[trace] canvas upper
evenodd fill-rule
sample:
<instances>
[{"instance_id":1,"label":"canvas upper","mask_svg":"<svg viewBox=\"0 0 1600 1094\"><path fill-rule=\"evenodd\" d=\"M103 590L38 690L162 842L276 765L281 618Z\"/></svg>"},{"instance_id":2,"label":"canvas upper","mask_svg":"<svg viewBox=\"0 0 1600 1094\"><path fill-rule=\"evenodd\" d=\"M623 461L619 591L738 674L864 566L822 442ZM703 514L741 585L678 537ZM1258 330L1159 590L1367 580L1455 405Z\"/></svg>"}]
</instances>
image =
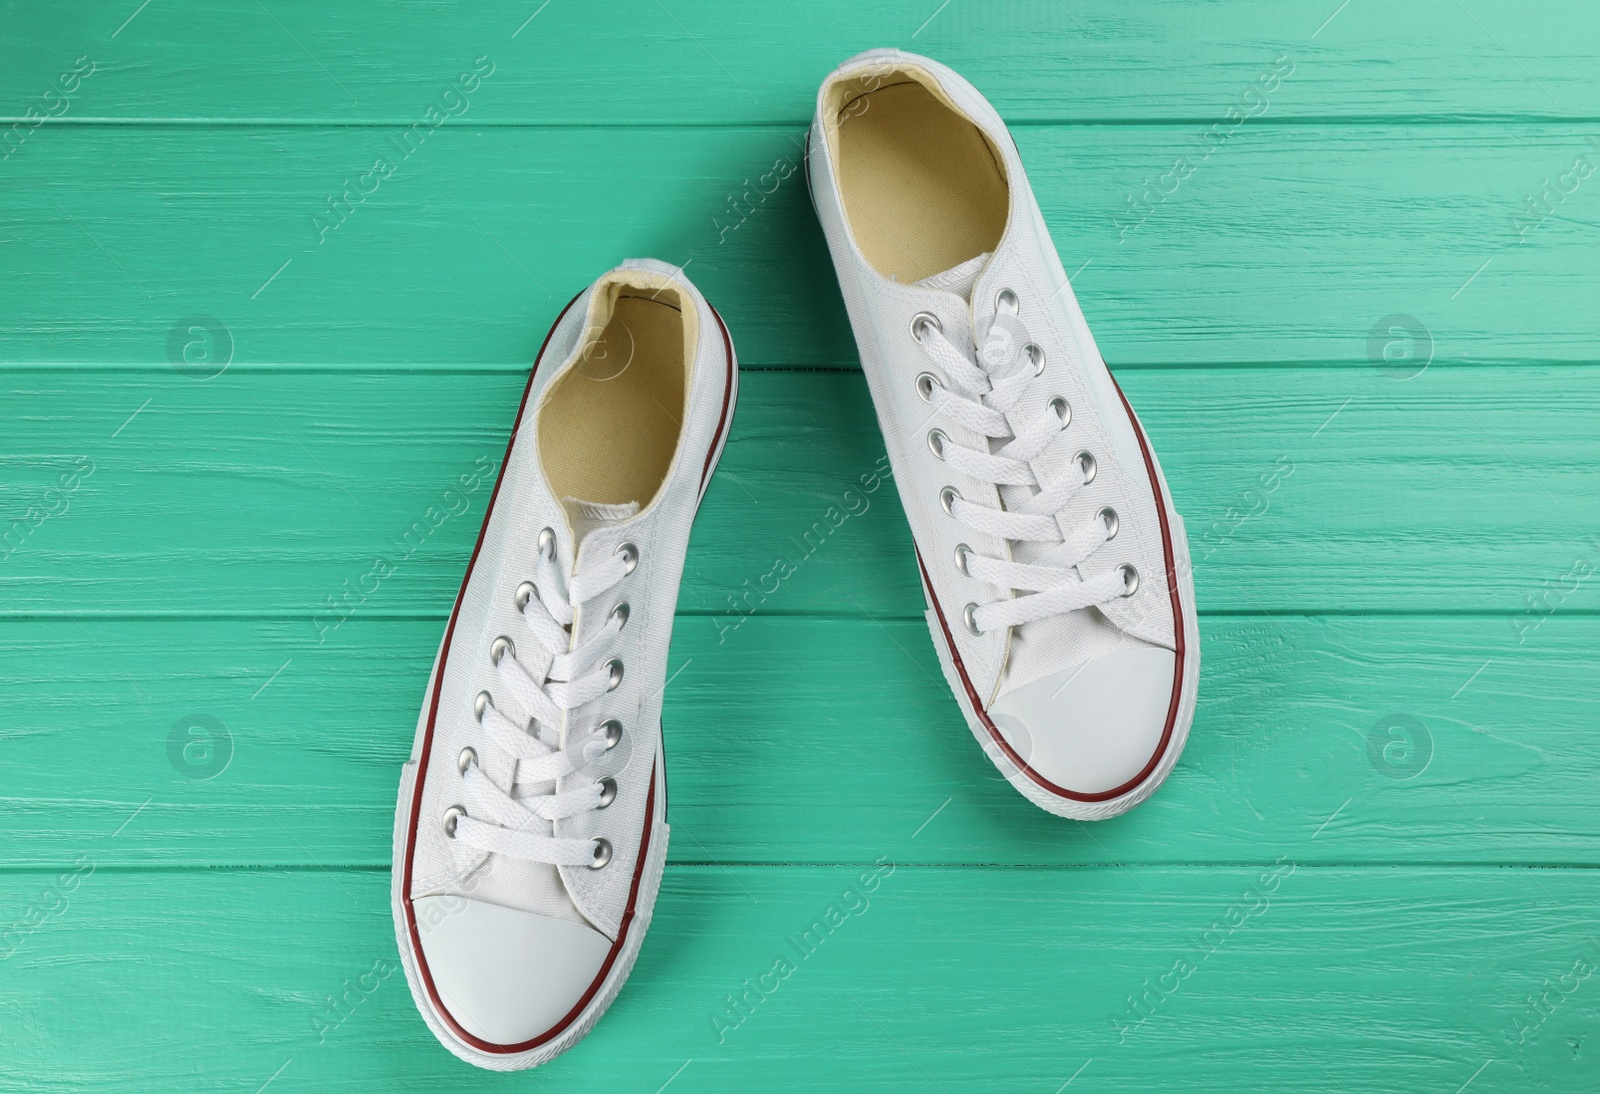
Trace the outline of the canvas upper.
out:
<instances>
[{"instance_id":1,"label":"canvas upper","mask_svg":"<svg viewBox=\"0 0 1600 1094\"><path fill-rule=\"evenodd\" d=\"M1045 809L1071 816L1098 817L1121 811L1147 796L1171 768L1188 729L1197 682L1198 646L1185 536L1146 436L1100 356L1038 208L1014 142L996 111L968 82L935 61L896 50L873 50L843 63L821 86L809 142L808 176L915 542L935 645L974 734L1016 787ZM1065 552L1072 559L1057 597L1101 597L1092 604L1013 624L981 626L1020 607L981 607L1028 594L993 574L1011 563L1044 564ZM1032 369L1008 365L1008 433L997 438L961 418L984 415L946 397L961 386L956 373L984 363L986 356L1034 365ZM1050 514L1065 545L1009 539L1001 525L1034 497L1071 479L1072 495ZM1025 482L995 482L990 475L964 473L1023 433L1050 438L1026 456ZM1063 420L1056 431L1042 417L1049 407ZM951 507L979 521L980 528L951 514Z\"/></svg>"},{"instance_id":2,"label":"canvas upper","mask_svg":"<svg viewBox=\"0 0 1600 1094\"><path fill-rule=\"evenodd\" d=\"M430 1026L448 1048L479 1066L509 1070L542 1062L575 1043L600 1015L626 975L648 924L668 840L660 718L673 616L693 517L727 433L738 381L732 345L722 321L676 268L650 260L629 260L573 299L553 327L530 376L502 470L429 682L397 809L394 863L396 932L414 995Z\"/></svg>"}]
</instances>

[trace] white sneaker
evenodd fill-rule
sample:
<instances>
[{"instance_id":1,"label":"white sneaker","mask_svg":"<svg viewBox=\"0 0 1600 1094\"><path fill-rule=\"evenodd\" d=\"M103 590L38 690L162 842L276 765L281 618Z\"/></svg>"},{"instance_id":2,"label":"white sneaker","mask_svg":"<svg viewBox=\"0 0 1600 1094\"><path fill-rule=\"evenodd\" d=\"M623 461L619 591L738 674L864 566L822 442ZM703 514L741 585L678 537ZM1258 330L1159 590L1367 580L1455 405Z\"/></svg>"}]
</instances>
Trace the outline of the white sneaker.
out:
<instances>
[{"instance_id":1,"label":"white sneaker","mask_svg":"<svg viewBox=\"0 0 1600 1094\"><path fill-rule=\"evenodd\" d=\"M935 61L895 50L874 50L849 60L823 82L809 142L808 175L916 546L935 647L971 730L1003 774L1032 802L1057 815L1094 820L1122 813L1152 793L1176 763L1192 719L1198 679L1198 637L1185 533L1143 430L1100 357L1052 244L1010 135L992 106L968 82Z\"/></svg>"},{"instance_id":2,"label":"white sneaker","mask_svg":"<svg viewBox=\"0 0 1600 1094\"><path fill-rule=\"evenodd\" d=\"M612 1001L632 967L651 917L667 851L666 794L660 720L670 634L691 524L727 434L737 390L737 364L722 320L674 266L634 259L606 274L571 302L553 327L533 368L488 512L430 678L410 762L403 769L395 826L392 901L400 954L418 1007L439 1041L464 1060L495 1071L528 1068L554 1058L584 1036Z\"/></svg>"}]
</instances>

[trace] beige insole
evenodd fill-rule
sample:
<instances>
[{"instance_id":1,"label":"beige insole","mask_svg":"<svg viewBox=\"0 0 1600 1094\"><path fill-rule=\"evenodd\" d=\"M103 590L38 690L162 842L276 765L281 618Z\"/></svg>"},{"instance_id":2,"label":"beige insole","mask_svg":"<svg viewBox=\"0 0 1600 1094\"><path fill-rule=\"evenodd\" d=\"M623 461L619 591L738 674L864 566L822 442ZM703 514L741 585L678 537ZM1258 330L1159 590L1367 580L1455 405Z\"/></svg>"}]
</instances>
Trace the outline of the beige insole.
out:
<instances>
[{"instance_id":1,"label":"beige insole","mask_svg":"<svg viewBox=\"0 0 1600 1094\"><path fill-rule=\"evenodd\" d=\"M637 503L647 508L664 482L677 447L685 405L686 375L684 322L680 309L663 299L629 295L625 288L603 330L588 343L580 360L551 386L539 413L540 454L547 480L557 498L568 497L607 504Z\"/></svg>"},{"instance_id":2,"label":"beige insole","mask_svg":"<svg viewBox=\"0 0 1600 1094\"><path fill-rule=\"evenodd\" d=\"M981 131L915 81L873 89L843 105L837 121L839 177L846 216L854 238L870 264L882 275L904 283L920 280L996 249L1005 229L1009 205L1007 183L998 157Z\"/></svg>"}]
</instances>

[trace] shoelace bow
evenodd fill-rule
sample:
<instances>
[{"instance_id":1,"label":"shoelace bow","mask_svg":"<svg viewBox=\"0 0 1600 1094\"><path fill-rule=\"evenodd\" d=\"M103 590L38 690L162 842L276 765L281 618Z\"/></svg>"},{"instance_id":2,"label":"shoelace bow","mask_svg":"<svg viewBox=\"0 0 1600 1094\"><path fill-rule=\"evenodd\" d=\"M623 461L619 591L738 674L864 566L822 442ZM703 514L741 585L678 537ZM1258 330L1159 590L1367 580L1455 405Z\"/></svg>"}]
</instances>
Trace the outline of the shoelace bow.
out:
<instances>
[{"instance_id":1,"label":"shoelace bow","mask_svg":"<svg viewBox=\"0 0 1600 1094\"><path fill-rule=\"evenodd\" d=\"M919 389L935 408L935 416L968 428L1000 446L979 450L954 443L940 429L930 432L929 443L936 455L964 475L997 485L1024 486L1036 491L1029 499L1000 508L976 503L953 491L946 506L953 517L979 532L1009 541L1049 544L1029 563L986 556L962 547L955 564L976 579L1022 594L966 607L965 623L975 635L1109 602L1132 593L1131 569L1119 568L1085 582L1074 569L1115 534L1114 517L1098 516L1080 529L1065 534L1057 517L1094 475L1075 457L1064 480L1049 484L1039 483L1031 463L1070 422L1070 407L1059 397L1032 415L1018 405L1035 374L1033 363L1005 324L993 323L975 360L949 340L935 322L923 317L914 330L915 338L948 378L952 387L919 378Z\"/></svg>"},{"instance_id":2,"label":"shoelace bow","mask_svg":"<svg viewBox=\"0 0 1600 1094\"><path fill-rule=\"evenodd\" d=\"M469 753L463 753L463 774L469 805L454 821L453 837L481 850L546 864L603 866L611 851L604 840L563 838L539 834L551 822L605 806L615 794L615 783L607 778L562 792L532 794L533 784L554 782L592 761L616 741L594 733L564 749L551 742L558 737L563 713L588 705L621 682L621 661L606 660L611 643L628 619L625 604L613 611L602 626L569 651L575 608L610 590L632 571L638 555L622 549L568 581L557 561L553 534L539 550L535 580L518 592L523 617L534 640L524 652L498 639L491 654L497 675L495 693L479 696L480 718L492 741L518 761L509 794L495 783Z\"/></svg>"}]
</instances>

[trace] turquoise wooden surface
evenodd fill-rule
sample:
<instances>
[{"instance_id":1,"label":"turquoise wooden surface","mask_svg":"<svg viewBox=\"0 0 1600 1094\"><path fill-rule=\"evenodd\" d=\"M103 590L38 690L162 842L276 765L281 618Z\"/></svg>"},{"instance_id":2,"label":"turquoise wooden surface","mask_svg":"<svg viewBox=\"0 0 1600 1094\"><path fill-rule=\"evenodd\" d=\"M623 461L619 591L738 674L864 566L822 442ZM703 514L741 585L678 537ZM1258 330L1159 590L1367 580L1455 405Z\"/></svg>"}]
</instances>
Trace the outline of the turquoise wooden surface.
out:
<instances>
[{"instance_id":1,"label":"turquoise wooden surface","mask_svg":"<svg viewBox=\"0 0 1600 1094\"><path fill-rule=\"evenodd\" d=\"M182 316L209 314L228 326L240 364L461 366L526 363L561 305L600 270L634 254L670 254L733 318L743 363L754 366L856 367L852 340L799 168L805 125L669 127L488 127L468 115L445 123L385 182L362 174L392 147L396 126L43 125L5 164L14 174L4 227L10 259L0 276L10 352L17 359L125 364L165 362L167 331ZM1522 202L1587 155L1600 164L1600 122L1418 125L1383 119L1274 124L1270 112L1246 123L1185 179L1162 178L1234 104L1185 124L1026 126L1014 134L1106 360L1116 366L1365 363L1372 327L1394 313L1418 319L1440 363L1590 362L1599 332L1583 207L1600 185L1584 180L1535 227ZM342 203L347 184L352 194L339 227L326 231L330 195ZM62 314L63 280L72 282L78 307ZM642 163L651 165L650 186L632 186ZM396 263L394 254L418 254L428 261Z\"/></svg>"},{"instance_id":2,"label":"turquoise wooden surface","mask_svg":"<svg viewBox=\"0 0 1600 1094\"><path fill-rule=\"evenodd\" d=\"M1600 719L1600 480L1596 222L1600 152L1600 17L1578 3L1023 3L497 5L128 2L118 7L8 2L0 63L0 810L0 1091L635 1090L1591 1091L1597 1084ZM1097 339L1156 443L1191 537L1206 660L1192 742L1167 786L1134 814L1098 826L1061 822L1023 803L980 756L937 675L892 481L864 494L836 531L815 531L883 454L828 260L795 166L816 82L850 52L888 43L933 54L968 74L1008 118ZM628 988L590 1039L549 1067L509 1077L470 1070L432 1042L397 971L386 896L392 799L426 675L532 353L562 301L617 259L645 253L685 264L732 327L746 371L739 417L696 529L680 604L666 713L674 836L656 923ZM365 201L327 206L414 122L427 137ZM780 557L802 562L777 592L740 601ZM814 954L794 942L832 909L838 925ZM355 592L377 556L401 562L375 591ZM796 970L741 1000L782 955ZM867 894L859 877L880 861L896 868Z\"/></svg>"}]
</instances>

